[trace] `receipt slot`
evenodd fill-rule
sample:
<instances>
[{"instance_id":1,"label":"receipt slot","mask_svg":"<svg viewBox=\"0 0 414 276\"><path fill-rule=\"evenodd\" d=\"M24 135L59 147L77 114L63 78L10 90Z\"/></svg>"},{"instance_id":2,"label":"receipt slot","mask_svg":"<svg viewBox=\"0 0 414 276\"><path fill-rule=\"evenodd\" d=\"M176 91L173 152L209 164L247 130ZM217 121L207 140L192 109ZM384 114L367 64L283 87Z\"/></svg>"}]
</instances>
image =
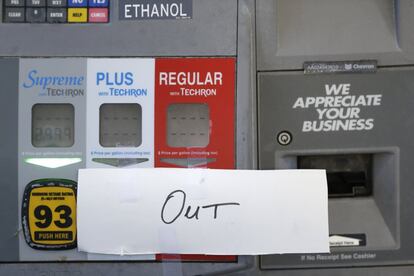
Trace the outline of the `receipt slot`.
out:
<instances>
[{"instance_id":1,"label":"receipt slot","mask_svg":"<svg viewBox=\"0 0 414 276\"><path fill-rule=\"evenodd\" d=\"M257 31L258 143L259 169L326 169L329 196L330 254L307 254L269 255L260 257L260 268L270 274L280 269L298 269L295 273L304 275L311 269L325 268L324 273L337 273L326 268L348 267L340 271L346 275L359 275L363 270L356 267L410 264L414 259L411 234L413 227L411 194L413 178L410 167L413 150L410 130L414 123L411 112L414 69L410 65L414 59L412 43L413 37L407 29L412 22L413 8L406 2L374 1L281 1L257 1ZM397 273L397 268L390 268L391 273Z\"/></svg>"}]
</instances>

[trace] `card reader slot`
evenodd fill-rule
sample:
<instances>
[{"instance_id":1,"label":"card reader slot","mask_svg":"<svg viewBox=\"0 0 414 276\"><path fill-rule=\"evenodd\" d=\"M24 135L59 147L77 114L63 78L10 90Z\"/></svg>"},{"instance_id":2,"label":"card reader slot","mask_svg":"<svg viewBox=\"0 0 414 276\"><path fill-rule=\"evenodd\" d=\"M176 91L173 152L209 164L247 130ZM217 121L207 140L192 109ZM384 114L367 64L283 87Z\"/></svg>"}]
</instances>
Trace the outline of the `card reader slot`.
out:
<instances>
[{"instance_id":1,"label":"card reader slot","mask_svg":"<svg viewBox=\"0 0 414 276\"><path fill-rule=\"evenodd\" d=\"M372 181L372 155L368 154L346 154L342 155L325 155L303 156L298 156L298 169L325 169L327 173L328 191L329 197L359 197L372 195L373 188Z\"/></svg>"}]
</instances>

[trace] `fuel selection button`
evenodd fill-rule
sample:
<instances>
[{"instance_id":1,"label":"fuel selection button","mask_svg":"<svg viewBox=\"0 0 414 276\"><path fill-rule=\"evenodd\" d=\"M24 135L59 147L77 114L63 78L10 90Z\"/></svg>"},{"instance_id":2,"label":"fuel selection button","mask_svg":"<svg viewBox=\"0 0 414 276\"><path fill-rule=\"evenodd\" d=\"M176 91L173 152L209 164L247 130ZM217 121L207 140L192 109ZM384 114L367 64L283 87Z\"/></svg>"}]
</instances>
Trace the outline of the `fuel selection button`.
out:
<instances>
[{"instance_id":1,"label":"fuel selection button","mask_svg":"<svg viewBox=\"0 0 414 276\"><path fill-rule=\"evenodd\" d=\"M77 186L76 182L65 179L42 179L33 181L26 186L23 198L22 209L22 224L24 236L26 241L29 246L35 249L46 250L62 250L75 248L77 244L76 217L76 200Z\"/></svg>"}]
</instances>

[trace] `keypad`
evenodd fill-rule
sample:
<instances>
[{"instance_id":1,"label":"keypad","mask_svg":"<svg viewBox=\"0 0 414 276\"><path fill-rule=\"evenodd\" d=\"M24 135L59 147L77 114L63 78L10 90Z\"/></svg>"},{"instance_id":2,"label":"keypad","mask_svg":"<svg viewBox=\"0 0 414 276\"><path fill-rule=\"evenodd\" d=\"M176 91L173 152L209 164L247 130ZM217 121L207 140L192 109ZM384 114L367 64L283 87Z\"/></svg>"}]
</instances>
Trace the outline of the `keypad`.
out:
<instances>
[{"instance_id":1,"label":"keypad","mask_svg":"<svg viewBox=\"0 0 414 276\"><path fill-rule=\"evenodd\" d=\"M109 23L109 0L3 0L3 23L61 23Z\"/></svg>"}]
</instances>

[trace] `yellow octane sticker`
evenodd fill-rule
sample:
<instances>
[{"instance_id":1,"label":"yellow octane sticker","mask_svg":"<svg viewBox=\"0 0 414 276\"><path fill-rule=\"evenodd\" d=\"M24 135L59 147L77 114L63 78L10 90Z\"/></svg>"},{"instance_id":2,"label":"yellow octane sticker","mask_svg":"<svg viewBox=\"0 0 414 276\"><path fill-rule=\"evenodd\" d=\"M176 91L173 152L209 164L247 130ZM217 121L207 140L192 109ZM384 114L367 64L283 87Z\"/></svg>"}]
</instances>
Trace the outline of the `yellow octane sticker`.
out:
<instances>
[{"instance_id":1,"label":"yellow octane sticker","mask_svg":"<svg viewBox=\"0 0 414 276\"><path fill-rule=\"evenodd\" d=\"M68 249L76 247L76 184L69 180L40 180L32 182L26 189L25 196L23 203L23 227L25 231L26 240L31 247L38 249Z\"/></svg>"}]
</instances>

